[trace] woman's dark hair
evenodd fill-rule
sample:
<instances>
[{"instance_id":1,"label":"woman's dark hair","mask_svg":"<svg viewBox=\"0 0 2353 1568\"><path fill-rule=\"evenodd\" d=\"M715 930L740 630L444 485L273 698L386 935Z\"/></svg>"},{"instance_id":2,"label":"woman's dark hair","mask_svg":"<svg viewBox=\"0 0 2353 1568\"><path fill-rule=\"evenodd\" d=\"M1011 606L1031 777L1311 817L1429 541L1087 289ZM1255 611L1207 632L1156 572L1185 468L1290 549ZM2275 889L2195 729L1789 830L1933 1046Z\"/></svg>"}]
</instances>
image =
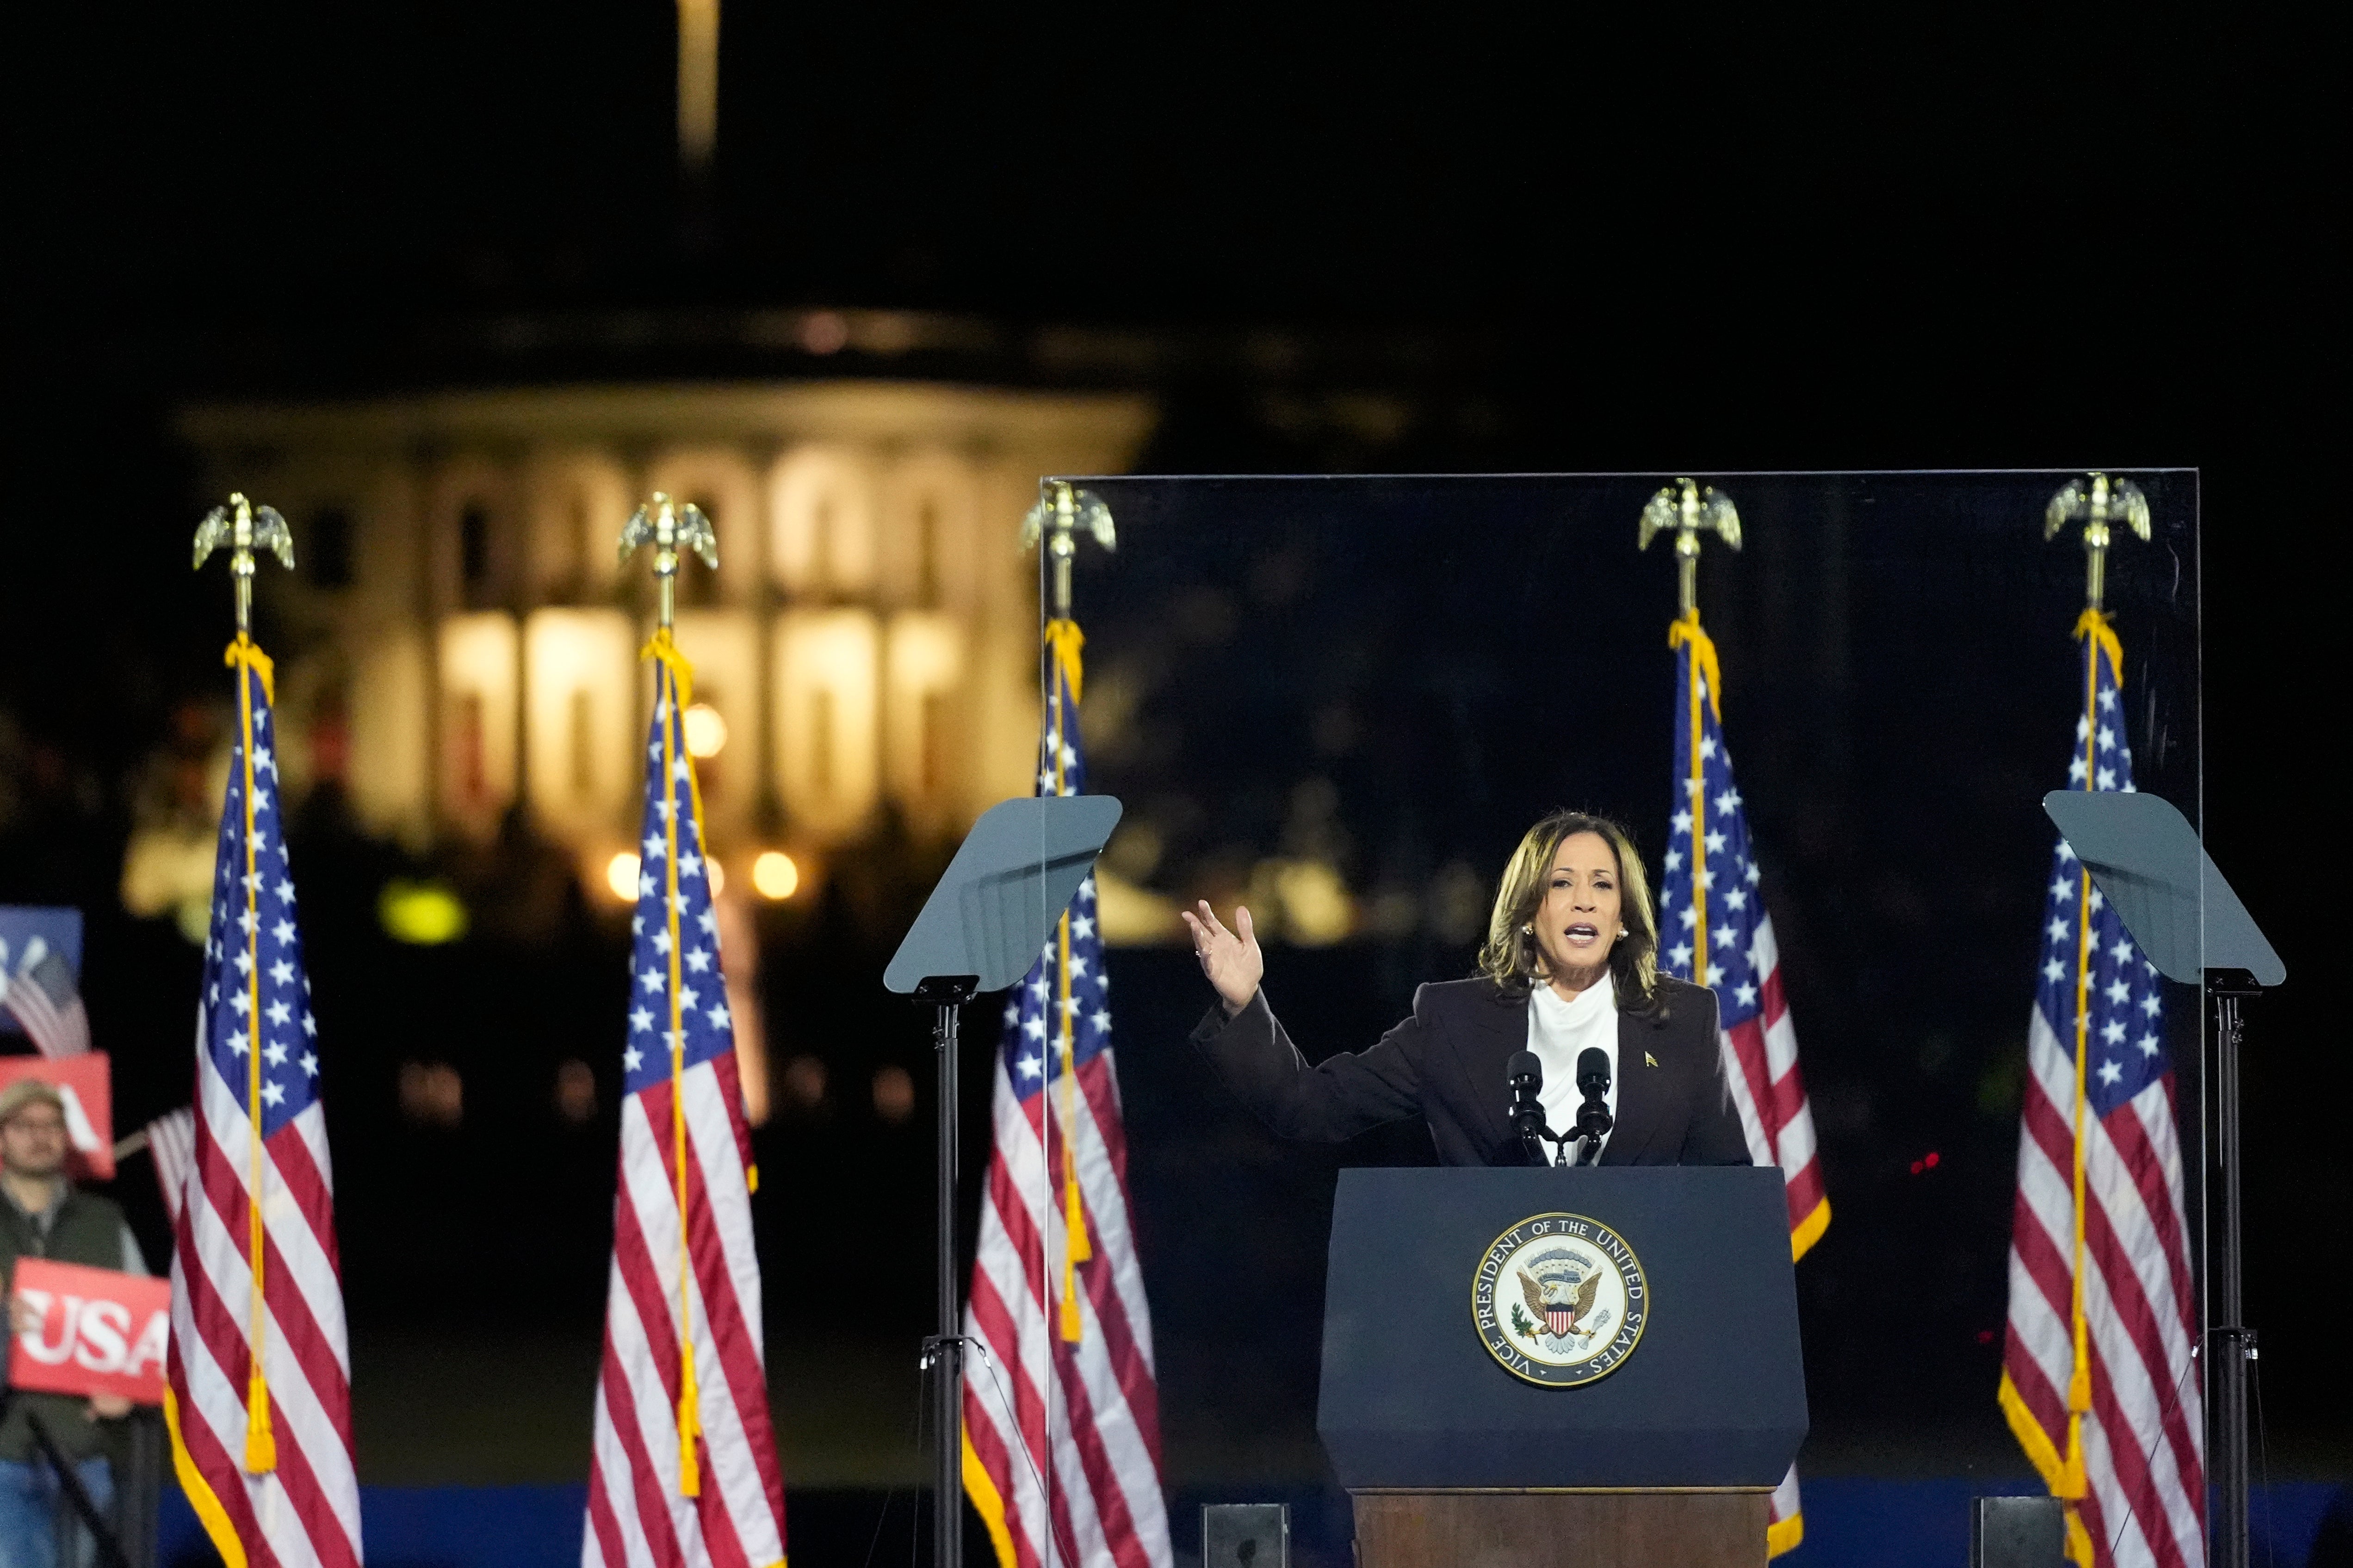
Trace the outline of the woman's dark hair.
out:
<instances>
[{"instance_id":1,"label":"woman's dark hair","mask_svg":"<svg viewBox=\"0 0 2353 1568\"><path fill-rule=\"evenodd\" d=\"M1610 946L1609 962L1617 1004L1623 1012L1646 1012L1659 1002L1656 920L1644 870L1628 830L1610 819L1582 812L1556 811L1533 826L1521 841L1500 881L1477 967L1509 994L1523 995L1549 980L1538 943L1529 928L1546 894L1549 874L1561 843L1577 834L1594 833L1609 845L1618 865L1621 920L1627 931Z\"/></svg>"}]
</instances>

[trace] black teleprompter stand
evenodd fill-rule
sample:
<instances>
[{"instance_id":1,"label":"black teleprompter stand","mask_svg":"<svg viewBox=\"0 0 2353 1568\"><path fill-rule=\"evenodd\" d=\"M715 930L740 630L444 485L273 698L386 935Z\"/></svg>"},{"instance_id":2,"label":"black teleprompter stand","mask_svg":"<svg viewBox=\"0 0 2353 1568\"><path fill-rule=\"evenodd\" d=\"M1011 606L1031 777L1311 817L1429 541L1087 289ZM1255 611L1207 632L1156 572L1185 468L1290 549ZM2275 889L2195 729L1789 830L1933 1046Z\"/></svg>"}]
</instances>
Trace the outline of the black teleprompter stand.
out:
<instances>
[{"instance_id":1,"label":"black teleprompter stand","mask_svg":"<svg viewBox=\"0 0 2353 1568\"><path fill-rule=\"evenodd\" d=\"M2203 848L2195 829L2172 805L2153 795L2061 791L2044 796L2044 808L2148 960L2169 979L2200 986L2215 1009L2210 1100L2215 1154L2204 1264L2214 1321L2206 1326L2210 1429L2214 1438L2211 1469L2217 1494L2210 1529L2213 1568L2248 1568L2248 1367L2257 1354L2255 1332L2243 1322L2241 1211L2240 1060L2245 1003L2284 981L2284 965Z\"/></svg>"},{"instance_id":2,"label":"black teleprompter stand","mask_svg":"<svg viewBox=\"0 0 2353 1568\"><path fill-rule=\"evenodd\" d=\"M1089 872L1121 816L1121 804L1112 795L1085 795L1008 800L993 807L975 824L885 971L885 986L934 1010L933 1036L937 1070L936 1332L923 1344L934 1454L934 1563L941 1568L959 1568L963 1541L961 1394L964 1344L957 1244L959 1150L958 1009L974 995L1011 986L1026 973Z\"/></svg>"}]
</instances>

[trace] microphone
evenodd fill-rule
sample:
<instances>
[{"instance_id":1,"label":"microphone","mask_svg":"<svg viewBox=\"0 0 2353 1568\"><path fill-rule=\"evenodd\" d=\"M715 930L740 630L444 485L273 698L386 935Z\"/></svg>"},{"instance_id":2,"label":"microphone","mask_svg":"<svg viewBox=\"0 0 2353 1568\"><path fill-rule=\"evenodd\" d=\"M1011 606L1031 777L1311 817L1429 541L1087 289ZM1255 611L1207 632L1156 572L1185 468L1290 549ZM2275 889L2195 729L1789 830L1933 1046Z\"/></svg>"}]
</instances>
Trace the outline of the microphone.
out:
<instances>
[{"instance_id":1,"label":"microphone","mask_svg":"<svg viewBox=\"0 0 2353 1568\"><path fill-rule=\"evenodd\" d=\"M1516 1132L1525 1139L1537 1138L1547 1131L1539 1095L1543 1079L1542 1064L1534 1052L1523 1050L1513 1055L1507 1065L1507 1077L1512 1091L1511 1120Z\"/></svg>"},{"instance_id":2,"label":"microphone","mask_svg":"<svg viewBox=\"0 0 2353 1568\"><path fill-rule=\"evenodd\" d=\"M1588 1047L1578 1055L1575 1082L1584 1097L1575 1125L1574 1136L1587 1147L1585 1156L1579 1163L1598 1162L1600 1143L1614 1127L1614 1121L1604 1100L1612 1077L1608 1055L1598 1047Z\"/></svg>"},{"instance_id":3,"label":"microphone","mask_svg":"<svg viewBox=\"0 0 2353 1568\"><path fill-rule=\"evenodd\" d=\"M1575 1080L1577 1087L1588 1099L1600 1099L1606 1096L1611 1079L1610 1066L1607 1053L1598 1047L1588 1047L1580 1053L1577 1065Z\"/></svg>"}]
</instances>

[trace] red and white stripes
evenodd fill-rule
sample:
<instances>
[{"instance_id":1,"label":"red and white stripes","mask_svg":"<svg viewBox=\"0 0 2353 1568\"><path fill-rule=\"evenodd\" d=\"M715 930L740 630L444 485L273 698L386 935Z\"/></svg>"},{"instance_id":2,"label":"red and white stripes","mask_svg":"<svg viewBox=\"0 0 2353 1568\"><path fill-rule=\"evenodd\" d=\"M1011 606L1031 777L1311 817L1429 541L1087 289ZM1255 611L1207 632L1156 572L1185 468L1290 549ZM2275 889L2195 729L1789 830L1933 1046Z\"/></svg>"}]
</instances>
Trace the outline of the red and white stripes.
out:
<instances>
[{"instance_id":1,"label":"red and white stripes","mask_svg":"<svg viewBox=\"0 0 2353 1568\"><path fill-rule=\"evenodd\" d=\"M332 1183L322 1112L314 1103L265 1141L261 1210L265 1240L264 1293L268 1321L262 1356L276 1444L276 1468L257 1475L247 1470L250 1275L247 1246L252 1194L245 1174L251 1129L237 1100L207 1063L200 1063L192 1179L176 1223L167 1407L183 1484L215 1542L241 1543L249 1562L288 1568L354 1568L362 1562L360 1518L351 1427L348 1343L332 1218Z\"/></svg>"},{"instance_id":2,"label":"red and white stripes","mask_svg":"<svg viewBox=\"0 0 2353 1568\"><path fill-rule=\"evenodd\" d=\"M1827 1226L1830 1212L1823 1184L1810 1106L1799 1068L1797 1038L1782 990L1777 945L1769 915L1758 919L1752 941L1755 969L1760 978L1761 1011L1725 1027L1722 1036L1730 1089L1755 1163L1779 1165L1786 1182L1793 1258L1801 1258Z\"/></svg>"},{"instance_id":3,"label":"red and white stripes","mask_svg":"<svg viewBox=\"0 0 2353 1568\"><path fill-rule=\"evenodd\" d=\"M2105 1117L2085 1116L2084 1320L2090 1361L2091 1408L2080 1426L2080 1532L2071 1543L2079 1563L2194 1568L2204 1563L2203 1401L2192 1350L2197 1316L2189 1257L2173 1081L2168 1073ZM2074 1485L2068 1461L2068 1387L2074 1365L2070 1300L2074 1229L2071 1117L2076 1093L2074 1065L2038 1006L2032 1018L2010 1274L2009 1341L2000 1397L2011 1426L2061 1496Z\"/></svg>"},{"instance_id":4,"label":"red and white stripes","mask_svg":"<svg viewBox=\"0 0 2353 1568\"><path fill-rule=\"evenodd\" d=\"M39 956L26 955L31 959L13 979L0 974L0 997L44 1057L54 1059L84 1054L91 1049L92 1042L86 1009L75 978L60 958L44 950Z\"/></svg>"},{"instance_id":5,"label":"red and white stripes","mask_svg":"<svg viewBox=\"0 0 2353 1568\"><path fill-rule=\"evenodd\" d=\"M150 1122L145 1130L146 1146L167 1212L175 1226L180 1216L188 1174L195 1162L195 1124L193 1108L182 1108Z\"/></svg>"},{"instance_id":6,"label":"red and white stripes","mask_svg":"<svg viewBox=\"0 0 2353 1568\"><path fill-rule=\"evenodd\" d=\"M1015 1094L1002 1052L997 1057L993 1094L995 1142L965 1328L987 1352L970 1357L965 1374L965 1480L1007 1568L1108 1563L1125 1568L1166 1568L1172 1558L1162 1492L1156 1391L1148 1313L1125 1195L1125 1152L1112 1055L1106 1047L1078 1065L1077 1166L1093 1259L1080 1272L1082 1328L1075 1344L1063 1339L1057 1325L1058 1261L1068 1243L1059 1183L1062 1149L1050 1094Z\"/></svg>"},{"instance_id":7,"label":"red and white stripes","mask_svg":"<svg viewBox=\"0 0 2353 1568\"><path fill-rule=\"evenodd\" d=\"M700 1423L698 1496L684 1496L675 1412L680 1394L677 1282L669 1263L681 1254L670 1084L662 1080L627 1099L624 1110L606 1344L594 1415L592 1477L583 1563L594 1568L680 1568L705 1563L725 1568L765 1568L784 1559L782 1477L770 1428L761 1332L762 1293L747 1199L748 1147L733 1053L692 1066L684 1072L694 1356Z\"/></svg>"}]
</instances>

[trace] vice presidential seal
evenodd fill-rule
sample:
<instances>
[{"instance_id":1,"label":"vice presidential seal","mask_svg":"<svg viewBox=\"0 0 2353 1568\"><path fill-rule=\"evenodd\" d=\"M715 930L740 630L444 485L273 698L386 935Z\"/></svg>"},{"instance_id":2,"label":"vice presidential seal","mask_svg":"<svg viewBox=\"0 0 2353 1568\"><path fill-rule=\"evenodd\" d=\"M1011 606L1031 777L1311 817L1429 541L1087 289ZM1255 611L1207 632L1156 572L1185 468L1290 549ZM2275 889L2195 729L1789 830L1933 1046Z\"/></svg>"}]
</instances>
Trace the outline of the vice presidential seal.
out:
<instances>
[{"instance_id":1,"label":"vice presidential seal","mask_svg":"<svg viewBox=\"0 0 2353 1568\"><path fill-rule=\"evenodd\" d=\"M1474 1326L1486 1348L1507 1371L1525 1381L1549 1387L1571 1387L1591 1383L1617 1369L1633 1352L1641 1335L1650 1305L1646 1275L1630 1246L1610 1228L1585 1215L1556 1213L1530 1216L1505 1232L1486 1249L1473 1274L1472 1301Z\"/></svg>"}]
</instances>

